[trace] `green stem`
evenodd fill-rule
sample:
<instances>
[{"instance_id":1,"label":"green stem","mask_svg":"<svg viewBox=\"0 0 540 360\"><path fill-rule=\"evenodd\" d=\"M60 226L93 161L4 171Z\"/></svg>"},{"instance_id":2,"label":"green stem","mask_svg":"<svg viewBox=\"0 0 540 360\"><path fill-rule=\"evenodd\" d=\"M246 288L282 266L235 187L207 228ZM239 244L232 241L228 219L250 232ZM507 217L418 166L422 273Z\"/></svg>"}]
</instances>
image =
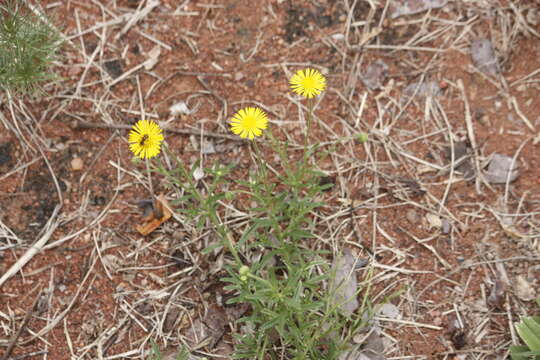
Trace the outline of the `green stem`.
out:
<instances>
[{"instance_id":1,"label":"green stem","mask_svg":"<svg viewBox=\"0 0 540 360\"><path fill-rule=\"evenodd\" d=\"M187 191L194 196L204 209L208 215L212 224L222 239L225 245L233 256L238 266L243 265L237 250L234 246L230 233L228 232L220 221L214 209L210 205L206 196L206 198L201 194L189 173L186 169L181 161L175 156L182 176L188 181L188 187ZM173 154L168 151L168 148L164 147L171 156Z\"/></svg>"},{"instance_id":2,"label":"green stem","mask_svg":"<svg viewBox=\"0 0 540 360\"><path fill-rule=\"evenodd\" d=\"M259 147L256 140L253 140L252 143L256 155L258 166L258 172L259 182L262 180L266 180L266 167L263 161ZM262 182L266 184L266 181Z\"/></svg>"},{"instance_id":3,"label":"green stem","mask_svg":"<svg viewBox=\"0 0 540 360\"><path fill-rule=\"evenodd\" d=\"M308 149L309 137L311 129L311 125L313 112L313 101L310 97L307 101L308 112L306 121L307 121L306 131L304 141L304 147L303 160L301 172L301 179L299 180L303 181L306 167L307 165Z\"/></svg>"},{"instance_id":4,"label":"green stem","mask_svg":"<svg viewBox=\"0 0 540 360\"><path fill-rule=\"evenodd\" d=\"M151 177L151 173L148 158L145 158L145 161L149 184L151 196L152 206L154 213L155 217L160 218L164 215L158 210L158 209L156 197L154 193L152 181Z\"/></svg>"}]
</instances>

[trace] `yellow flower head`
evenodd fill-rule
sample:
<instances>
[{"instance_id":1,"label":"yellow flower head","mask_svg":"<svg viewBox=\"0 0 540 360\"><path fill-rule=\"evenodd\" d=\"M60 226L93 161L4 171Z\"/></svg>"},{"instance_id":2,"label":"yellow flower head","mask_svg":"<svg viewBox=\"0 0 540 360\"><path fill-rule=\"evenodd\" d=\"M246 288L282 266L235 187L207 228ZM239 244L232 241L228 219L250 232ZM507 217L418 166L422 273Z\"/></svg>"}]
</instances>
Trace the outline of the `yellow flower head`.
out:
<instances>
[{"instance_id":1,"label":"yellow flower head","mask_svg":"<svg viewBox=\"0 0 540 360\"><path fill-rule=\"evenodd\" d=\"M297 71L295 75L290 79L290 85L292 90L298 94L307 98L311 98L315 96L320 94L325 89L326 85L326 80L324 76L317 70L311 69L310 68L306 69Z\"/></svg>"},{"instance_id":2,"label":"yellow flower head","mask_svg":"<svg viewBox=\"0 0 540 360\"><path fill-rule=\"evenodd\" d=\"M147 120L140 120L135 124L130 132L128 141L130 144L130 149L134 154L142 159L151 158L159 154L161 143L165 138L162 134L162 130L157 123Z\"/></svg>"},{"instance_id":3,"label":"yellow flower head","mask_svg":"<svg viewBox=\"0 0 540 360\"><path fill-rule=\"evenodd\" d=\"M261 109L252 107L247 107L237 112L230 121L231 130L234 134L239 135L242 139L247 137L251 140L255 137L261 136L263 130L267 128L268 119L266 114Z\"/></svg>"}]
</instances>

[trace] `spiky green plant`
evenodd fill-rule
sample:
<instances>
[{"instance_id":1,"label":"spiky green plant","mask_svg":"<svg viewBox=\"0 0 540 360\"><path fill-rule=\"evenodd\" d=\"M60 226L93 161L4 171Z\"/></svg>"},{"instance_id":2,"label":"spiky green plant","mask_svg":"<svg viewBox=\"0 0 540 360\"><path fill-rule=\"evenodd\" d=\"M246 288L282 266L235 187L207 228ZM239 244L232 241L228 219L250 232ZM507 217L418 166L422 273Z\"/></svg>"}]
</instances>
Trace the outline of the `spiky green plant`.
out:
<instances>
[{"instance_id":1,"label":"spiky green plant","mask_svg":"<svg viewBox=\"0 0 540 360\"><path fill-rule=\"evenodd\" d=\"M0 87L13 93L35 95L40 89L40 85L45 81L53 79L55 75L51 72L50 67L56 56L60 43L58 33L49 24L47 19L40 14L39 16L26 6L22 0L9 0L0 2Z\"/></svg>"},{"instance_id":2,"label":"spiky green plant","mask_svg":"<svg viewBox=\"0 0 540 360\"><path fill-rule=\"evenodd\" d=\"M512 360L540 360L540 316L532 316L530 317L522 317L519 323L515 324L516 331L526 345L521 346L519 345L514 345L510 347L510 351ZM536 301L540 307L540 297Z\"/></svg>"}]
</instances>

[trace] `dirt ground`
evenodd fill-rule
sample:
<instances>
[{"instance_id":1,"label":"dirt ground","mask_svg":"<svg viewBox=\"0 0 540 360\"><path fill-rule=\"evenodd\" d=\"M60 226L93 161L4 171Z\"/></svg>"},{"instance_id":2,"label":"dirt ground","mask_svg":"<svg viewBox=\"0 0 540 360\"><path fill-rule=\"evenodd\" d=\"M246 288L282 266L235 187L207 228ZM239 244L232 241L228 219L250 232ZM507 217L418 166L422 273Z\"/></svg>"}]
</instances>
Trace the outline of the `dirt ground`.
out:
<instances>
[{"instance_id":1,"label":"dirt ground","mask_svg":"<svg viewBox=\"0 0 540 360\"><path fill-rule=\"evenodd\" d=\"M149 236L141 236L135 229L143 215L137 204L149 196L144 163L134 163L127 145L127 128L142 118L156 120L165 128L187 130L183 133L164 132L169 149L189 165L200 159L206 164L236 164L234 177L245 177L253 164L247 144L231 138L226 121L242 106L255 105L267 110L274 133L291 144L291 162L300 157L306 105L288 89L288 79L298 68L313 67L325 74L329 87L317 100L311 141L322 143L312 162L335 184L324 199L328 204L315 215L321 232L310 246L325 247L336 254L346 247L359 257L369 259L375 273L371 300L376 304L397 293L390 301L399 309L398 317L379 316L386 359L504 359L510 344L520 342L512 326L522 315L539 313L533 302L540 294L540 1L450 1L441 8L392 18L392 1L301 0L155 0L46 1L35 4L46 12L66 39L54 69L62 78L44 87L48 95L38 100L0 94L0 359L23 326L9 359L146 359L153 340L168 355L187 343L196 357L230 358L234 320L247 310L223 305L228 295L220 282L228 256L219 250L206 256L200 251L216 240L211 232L199 234L177 214ZM518 169L496 184L489 170L494 153L510 157ZM236 198L222 214L240 237L246 221L230 210L249 211L250 199ZM480 39L488 39L494 48L494 63L483 66L473 59L470 48ZM179 209L178 194L158 175L152 176L153 188ZM275 154L263 143L267 162L276 169L282 169ZM408 86L419 81L431 85L411 91ZM183 112L172 114L170 107L184 103ZM355 135L367 132L369 140L362 144ZM382 69L369 81L373 63Z\"/></svg>"}]
</instances>

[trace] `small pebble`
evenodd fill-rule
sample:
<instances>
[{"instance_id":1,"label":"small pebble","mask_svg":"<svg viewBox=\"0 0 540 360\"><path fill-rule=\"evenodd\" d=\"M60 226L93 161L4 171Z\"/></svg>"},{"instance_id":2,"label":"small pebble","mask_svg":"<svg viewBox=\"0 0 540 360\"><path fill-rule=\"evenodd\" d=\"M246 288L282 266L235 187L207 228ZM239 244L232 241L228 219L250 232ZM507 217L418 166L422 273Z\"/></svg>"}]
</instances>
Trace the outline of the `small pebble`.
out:
<instances>
[{"instance_id":1,"label":"small pebble","mask_svg":"<svg viewBox=\"0 0 540 360\"><path fill-rule=\"evenodd\" d=\"M77 157L71 160L71 164L72 170L78 171L82 169L83 167L83 162L81 158Z\"/></svg>"},{"instance_id":2,"label":"small pebble","mask_svg":"<svg viewBox=\"0 0 540 360\"><path fill-rule=\"evenodd\" d=\"M444 234L448 234L450 232L451 226L450 222L446 219L443 218L442 221L442 233Z\"/></svg>"},{"instance_id":3,"label":"small pebble","mask_svg":"<svg viewBox=\"0 0 540 360\"><path fill-rule=\"evenodd\" d=\"M406 217L408 221L412 224L416 224L420 221L419 216L415 210L411 209L409 209L406 213Z\"/></svg>"},{"instance_id":4,"label":"small pebble","mask_svg":"<svg viewBox=\"0 0 540 360\"><path fill-rule=\"evenodd\" d=\"M237 81L239 81L243 79L244 78L244 74L241 72L236 72L234 76L234 80Z\"/></svg>"}]
</instances>

